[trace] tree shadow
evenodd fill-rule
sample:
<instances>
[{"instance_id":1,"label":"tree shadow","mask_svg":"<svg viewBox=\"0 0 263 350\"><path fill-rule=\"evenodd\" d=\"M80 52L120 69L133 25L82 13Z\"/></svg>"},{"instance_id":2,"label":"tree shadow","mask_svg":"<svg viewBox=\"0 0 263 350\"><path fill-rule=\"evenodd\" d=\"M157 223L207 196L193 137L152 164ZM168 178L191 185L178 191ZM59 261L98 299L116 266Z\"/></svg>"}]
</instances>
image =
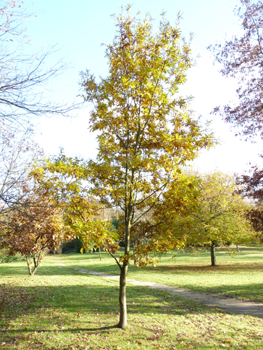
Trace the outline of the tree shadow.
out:
<instances>
[{"instance_id":1,"label":"tree shadow","mask_svg":"<svg viewBox=\"0 0 263 350\"><path fill-rule=\"evenodd\" d=\"M97 285L90 285L88 279L86 284L81 285L59 286L25 286L21 287L6 285L0 285L0 299L2 299L1 308L2 320L5 319L2 323L5 332L9 332L8 327L14 320L21 319L25 316L30 316L27 320L41 316L41 324L35 324L34 332L48 331L52 331L50 324L60 327L59 331L70 330L74 331L80 329L90 331L117 327L113 325L108 325L95 327L85 318L85 314L92 318L93 317L111 320L114 325L118 318L119 313L118 306L118 286L115 284L108 286ZM201 312L210 313L211 309L193 301L188 301L172 296L166 292L154 290L147 287L135 286L127 286L127 302L129 314L142 314L146 316L162 314L165 315L182 315L195 314ZM29 332L31 328L29 323L26 328L19 328L23 331ZM214 307L212 312L223 312ZM60 328L61 323L65 329ZM81 320L81 327L78 326Z\"/></svg>"},{"instance_id":2,"label":"tree shadow","mask_svg":"<svg viewBox=\"0 0 263 350\"><path fill-rule=\"evenodd\" d=\"M172 266L170 265L158 265L155 267L148 266L145 270L141 269L140 273L144 272L149 274L153 274L157 272L160 273L169 275L171 274L185 275L189 273L203 273L208 274L216 272L218 273L241 272L246 272L250 270L258 270L262 271L263 267L263 263L254 262L256 263L237 263L227 264L218 264L217 266L205 265L197 265L177 264ZM132 275L136 275L137 270L133 268L129 268L129 277L132 277ZM90 266L91 271L93 266Z\"/></svg>"},{"instance_id":3,"label":"tree shadow","mask_svg":"<svg viewBox=\"0 0 263 350\"><path fill-rule=\"evenodd\" d=\"M65 276L82 275L83 277L83 272L80 272L79 269L84 270L85 270L85 267L81 268L83 267L76 266L76 270L75 267L54 265L54 266L50 265L46 265L42 264L44 265L40 265L35 274L35 276ZM27 276L31 278L29 275L27 267L25 262L25 266L17 266L12 263L12 265L6 264L4 268L0 272L0 276L4 277L11 276ZM87 271L88 273L88 269L86 269Z\"/></svg>"},{"instance_id":4,"label":"tree shadow","mask_svg":"<svg viewBox=\"0 0 263 350\"><path fill-rule=\"evenodd\" d=\"M100 327L92 328L74 328L60 329L59 332L62 333L73 332L77 333L81 331L90 331L88 332L106 331L108 330L117 328L117 323L116 325ZM29 329L31 328L27 328L25 329L9 329L8 331L4 330L0 330L0 333L7 333L7 332L11 335L12 333L15 334L19 332L20 333L24 332L25 333L29 333L33 332L40 333L47 333L54 332L54 329L49 329L43 328L45 329L40 329L36 330L35 328Z\"/></svg>"}]
</instances>

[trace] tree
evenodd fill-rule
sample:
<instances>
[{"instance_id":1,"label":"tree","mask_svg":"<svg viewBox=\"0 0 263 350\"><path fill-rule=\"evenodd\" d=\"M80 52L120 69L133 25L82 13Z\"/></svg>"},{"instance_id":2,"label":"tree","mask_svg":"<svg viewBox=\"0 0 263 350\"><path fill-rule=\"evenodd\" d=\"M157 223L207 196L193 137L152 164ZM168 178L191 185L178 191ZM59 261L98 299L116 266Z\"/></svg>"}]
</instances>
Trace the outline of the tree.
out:
<instances>
[{"instance_id":1,"label":"tree","mask_svg":"<svg viewBox=\"0 0 263 350\"><path fill-rule=\"evenodd\" d=\"M164 245L153 244L158 240L149 219L150 212L162 197L163 192L169 187L169 183L176 175L177 169L188 161L194 159L200 149L212 143L212 136L205 133L200 127L198 121L193 118L187 108L188 100L180 96L178 90L181 84L185 82L187 69L191 67L191 51L187 42L182 39L178 23L174 27L162 16L158 32L154 35L152 26L153 20L148 14L143 21L138 16L132 17L128 6L127 15L123 12L116 19L117 33L112 44L105 47L109 65L109 75L97 83L94 76L87 71L81 75L85 101L93 103L94 107L90 119L90 130L98 133L97 139L99 144L97 159L89 162L88 167L90 171L87 175L92 186L91 193L96 196L108 207L120 207L123 213L118 231L121 239L125 243L124 253L119 260L111 253L120 269L120 286L119 293L120 315L118 327L123 328L127 326L126 287L126 278L129 263L134 257L130 249L130 244L134 234L143 233L144 238L141 242L145 249L141 246L140 253L146 265L150 249L155 250L167 249ZM140 263L136 256L136 263Z\"/></svg>"},{"instance_id":2,"label":"tree","mask_svg":"<svg viewBox=\"0 0 263 350\"><path fill-rule=\"evenodd\" d=\"M1 46L0 57L0 89L1 93L0 102L0 118L11 122L13 127L21 128L29 116L33 116L47 114L59 114L64 115L76 106L64 106L52 103L44 99L41 91L41 87L45 86L50 78L54 77L65 69L65 64L60 62L48 69L43 69L49 55L56 51L51 49L43 53L30 51L30 41L25 34L24 21L30 17L25 11L23 1L3 0L0 6L0 42Z\"/></svg>"},{"instance_id":3,"label":"tree","mask_svg":"<svg viewBox=\"0 0 263 350\"><path fill-rule=\"evenodd\" d=\"M39 147L32 139L33 133L30 127L23 131L16 130L12 130L3 123L0 123L0 213L2 218L6 217L9 211L13 211L21 205L24 205L24 201L28 196L29 188L33 189L33 184L29 184L28 177L28 167L33 163L33 159L44 155Z\"/></svg>"},{"instance_id":4,"label":"tree","mask_svg":"<svg viewBox=\"0 0 263 350\"><path fill-rule=\"evenodd\" d=\"M211 265L216 266L215 248L217 244L227 244L230 242L234 244L249 243L255 237L251 226L247 216L248 211L251 207L240 195L234 177L219 172L203 175L195 175L196 179L191 182L192 186L191 192L188 190L188 201L184 203L184 209L183 214L177 211L170 212L170 220L173 220L173 227L174 235L178 238L182 236L186 245L206 245L210 246L211 254ZM168 211L173 202L173 196L178 196L168 192L167 197L171 200L164 209Z\"/></svg>"},{"instance_id":5,"label":"tree","mask_svg":"<svg viewBox=\"0 0 263 350\"><path fill-rule=\"evenodd\" d=\"M250 209L248 214L248 218L249 218L252 224L255 231L256 231L261 243L263 238L262 236L263 228L263 192L262 188L263 174L263 170L258 168L257 166L253 166L250 173L236 177L236 182L241 186L240 193L243 197L248 199L253 202L253 204Z\"/></svg>"},{"instance_id":6,"label":"tree","mask_svg":"<svg viewBox=\"0 0 263 350\"><path fill-rule=\"evenodd\" d=\"M43 258L43 251L46 249L54 250L59 247L59 245L64 237L63 232L62 216L60 211L55 208L52 203L42 198L29 198L24 203L23 209L20 206L20 210L15 210L8 214L8 224L1 225L1 231L0 247L8 249L8 254L11 256L17 252L26 257L29 274L34 275Z\"/></svg>"},{"instance_id":7,"label":"tree","mask_svg":"<svg viewBox=\"0 0 263 350\"><path fill-rule=\"evenodd\" d=\"M221 108L217 107L213 112L218 112L223 115L226 121L234 124L240 130L237 134L243 134L248 138L252 138L259 134L262 139L263 135L262 121L263 109L263 101L262 97L263 85L263 53L262 49L263 41L263 2L260 0L240 0L242 6L235 9L235 14L239 17L243 31L243 35L238 37L236 36L231 40L226 42L223 47L219 44L211 49L215 55L216 61L223 65L221 72L223 75L237 78L239 82L239 87L237 91L238 97L238 101L236 105L228 105ZM247 174L240 177L239 182L244 184L246 188L242 191L245 196L257 201L262 195L262 185L261 187L263 172L257 167L253 167L251 176ZM249 214L255 228L258 232L262 231L263 213L262 209L258 204L251 209Z\"/></svg>"},{"instance_id":8,"label":"tree","mask_svg":"<svg viewBox=\"0 0 263 350\"><path fill-rule=\"evenodd\" d=\"M33 134L32 130L28 128L23 131L16 129L10 130L9 126L2 122L0 125L0 224L4 233L4 227L8 227L11 216L20 215L25 209L27 212L26 206L32 207L35 205L34 192L34 183L28 180L29 169L28 168L33 162L34 158L42 157L43 155L42 151L36 143L32 139ZM30 199L33 199L33 203L30 204Z\"/></svg>"},{"instance_id":9,"label":"tree","mask_svg":"<svg viewBox=\"0 0 263 350\"><path fill-rule=\"evenodd\" d=\"M240 128L237 134L243 133L246 137L251 137L258 134L263 137L262 119L263 107L262 90L263 92L263 19L262 15L263 7L263 2L260 0L240 0L242 6L235 9L235 13L241 22L241 26L243 30L244 34L240 36L235 36L221 47L221 43L210 48L215 56L216 61L223 65L221 72L224 76L234 77L238 79L239 85L237 90L238 100L237 105L227 105L222 108L216 107L214 112L222 114L226 121L231 123Z\"/></svg>"}]
</instances>

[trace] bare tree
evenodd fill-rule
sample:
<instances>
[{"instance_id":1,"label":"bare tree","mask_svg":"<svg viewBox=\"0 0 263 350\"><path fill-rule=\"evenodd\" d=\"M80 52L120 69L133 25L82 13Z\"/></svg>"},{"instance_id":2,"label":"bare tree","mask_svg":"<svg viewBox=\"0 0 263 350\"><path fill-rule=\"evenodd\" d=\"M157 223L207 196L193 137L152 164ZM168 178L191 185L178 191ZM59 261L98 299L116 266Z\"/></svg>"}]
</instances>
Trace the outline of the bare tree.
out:
<instances>
[{"instance_id":1,"label":"bare tree","mask_svg":"<svg viewBox=\"0 0 263 350\"><path fill-rule=\"evenodd\" d=\"M25 201L25 196L28 196L33 188L34 184L29 182L28 177L28 170L34 159L42 156L42 151L36 143L32 139L32 131L29 127L25 131L11 130L2 123L0 126L0 209L1 221L7 220L10 210L19 209Z\"/></svg>"},{"instance_id":2,"label":"bare tree","mask_svg":"<svg viewBox=\"0 0 263 350\"><path fill-rule=\"evenodd\" d=\"M24 24L25 20L30 17L23 8L23 2L19 0L15 1L7 0L3 0L0 6L0 119L4 119L9 121L17 127L25 122L29 116L46 114L59 114L64 115L77 106L75 105L67 106L51 103L44 98L41 88L46 85L50 78L55 77L65 69L66 65L61 61L50 68L46 69L44 68L47 58L56 51L54 47L43 53L33 53L31 49L29 41L26 35Z\"/></svg>"}]
</instances>

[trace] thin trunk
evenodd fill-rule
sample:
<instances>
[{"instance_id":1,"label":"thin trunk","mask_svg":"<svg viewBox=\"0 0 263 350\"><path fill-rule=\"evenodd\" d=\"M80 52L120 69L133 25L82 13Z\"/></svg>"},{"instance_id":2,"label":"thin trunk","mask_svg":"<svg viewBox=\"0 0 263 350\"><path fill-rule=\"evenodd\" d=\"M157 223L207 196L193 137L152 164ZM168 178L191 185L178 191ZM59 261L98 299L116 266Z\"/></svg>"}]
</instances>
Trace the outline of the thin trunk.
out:
<instances>
[{"instance_id":1,"label":"thin trunk","mask_svg":"<svg viewBox=\"0 0 263 350\"><path fill-rule=\"evenodd\" d=\"M30 261L29 260L28 256L26 256L27 265L28 267L29 275L31 275Z\"/></svg>"},{"instance_id":2,"label":"thin trunk","mask_svg":"<svg viewBox=\"0 0 263 350\"><path fill-rule=\"evenodd\" d=\"M124 263L123 264L122 268L121 266L120 280L119 299L120 311L120 315L119 322L117 326L119 328L123 328L127 327L127 313L126 294L126 280L128 268L128 265Z\"/></svg>"},{"instance_id":3,"label":"thin trunk","mask_svg":"<svg viewBox=\"0 0 263 350\"><path fill-rule=\"evenodd\" d=\"M102 260L101 255L101 250L99 246L99 252L100 262Z\"/></svg>"},{"instance_id":4,"label":"thin trunk","mask_svg":"<svg viewBox=\"0 0 263 350\"><path fill-rule=\"evenodd\" d=\"M29 258L27 255L26 258L29 274L31 276L33 276L35 273L40 263L40 254L36 260L36 258L34 255L33 260L33 264L34 266L31 270Z\"/></svg>"},{"instance_id":5,"label":"thin trunk","mask_svg":"<svg viewBox=\"0 0 263 350\"><path fill-rule=\"evenodd\" d=\"M34 275L36 271L38 266L35 266L31 272L31 276L33 276Z\"/></svg>"},{"instance_id":6,"label":"thin trunk","mask_svg":"<svg viewBox=\"0 0 263 350\"><path fill-rule=\"evenodd\" d=\"M237 252L240 252L239 247L236 243L236 248Z\"/></svg>"},{"instance_id":7,"label":"thin trunk","mask_svg":"<svg viewBox=\"0 0 263 350\"><path fill-rule=\"evenodd\" d=\"M136 241L133 245L133 257L134 265L136 265L137 260L136 253L135 255L134 250L136 250Z\"/></svg>"},{"instance_id":8,"label":"thin trunk","mask_svg":"<svg viewBox=\"0 0 263 350\"><path fill-rule=\"evenodd\" d=\"M125 237L124 242L125 240L125 249L124 260L122 266L119 263L120 271L120 280L119 297L120 315L119 322L117 326L119 328L123 328L127 327L127 314L126 293L126 281L129 261L130 241L131 222L132 214L132 204L134 199L133 196L133 191L130 187L133 183L134 170L132 170L131 178L129 180L128 171L129 173L128 156L128 152L126 153L127 161L126 159L125 180ZM129 124L127 124L127 145L129 145Z\"/></svg>"},{"instance_id":9,"label":"thin trunk","mask_svg":"<svg viewBox=\"0 0 263 350\"><path fill-rule=\"evenodd\" d=\"M131 217L131 210L127 210L126 212L125 235L125 258L121 267L119 264L120 270L120 280L119 297L120 315L119 322L117 326L119 328L123 328L127 327L127 314L126 293L126 281L128 268L129 260L130 243Z\"/></svg>"},{"instance_id":10,"label":"thin trunk","mask_svg":"<svg viewBox=\"0 0 263 350\"><path fill-rule=\"evenodd\" d=\"M211 244L211 266L216 266L216 262L215 249L215 244L213 241Z\"/></svg>"}]
</instances>

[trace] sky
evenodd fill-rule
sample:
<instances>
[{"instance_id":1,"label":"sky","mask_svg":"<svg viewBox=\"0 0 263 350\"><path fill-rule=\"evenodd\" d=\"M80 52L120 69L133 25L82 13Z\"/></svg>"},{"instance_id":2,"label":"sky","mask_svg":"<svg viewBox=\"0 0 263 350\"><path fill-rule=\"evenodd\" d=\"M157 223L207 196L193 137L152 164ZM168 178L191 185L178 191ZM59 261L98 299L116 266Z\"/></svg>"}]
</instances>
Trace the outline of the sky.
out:
<instances>
[{"instance_id":1,"label":"sky","mask_svg":"<svg viewBox=\"0 0 263 350\"><path fill-rule=\"evenodd\" d=\"M219 116L210 114L214 107L225 104L236 99L235 90L238 83L233 79L223 78L219 72L219 66L213 64L213 58L207 49L209 45L221 42L240 32L238 20L233 13L234 7L239 4L239 0L133 0L131 9L134 14L140 11L143 17L148 11L155 20L157 27L161 14L164 10L171 23L176 23L178 11L182 13L183 18L180 26L183 36L187 39L190 33L194 33L194 38L191 46L197 63L195 67L189 70L187 84L180 90L182 94L194 96L190 108L195 111L195 115L201 115L203 121L211 120L211 128L216 138L221 143L213 149L202 151L199 158L193 162L193 169L202 172L206 172L218 170L229 173L241 173L249 168L249 163L263 164L258 155L263 149L262 141L251 144L235 137L235 130L231 130L231 125L224 123ZM126 6L129 2L114 0L75 0L74 2L66 0L24 0L24 5L30 12L36 16L27 21L26 26L32 49L37 51L46 50L56 45L56 50L47 62L47 67L62 59L70 67L46 86L45 94L57 103L70 103L81 100L78 96L81 92L79 85L81 71L88 69L98 77L107 75L107 61L105 57L105 46L100 44L110 44L113 40L115 33L115 24L112 14L119 14L122 5ZM74 112L74 118L56 117L49 118L43 117L39 118L35 121L38 134L36 138L38 142L44 149L47 155L57 154L62 146L67 155L88 158L94 158L96 154L96 136L88 131L90 106L86 106L82 109Z\"/></svg>"}]
</instances>

